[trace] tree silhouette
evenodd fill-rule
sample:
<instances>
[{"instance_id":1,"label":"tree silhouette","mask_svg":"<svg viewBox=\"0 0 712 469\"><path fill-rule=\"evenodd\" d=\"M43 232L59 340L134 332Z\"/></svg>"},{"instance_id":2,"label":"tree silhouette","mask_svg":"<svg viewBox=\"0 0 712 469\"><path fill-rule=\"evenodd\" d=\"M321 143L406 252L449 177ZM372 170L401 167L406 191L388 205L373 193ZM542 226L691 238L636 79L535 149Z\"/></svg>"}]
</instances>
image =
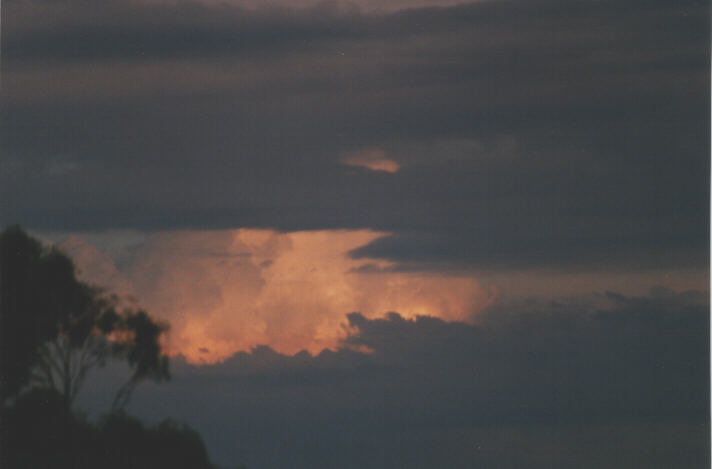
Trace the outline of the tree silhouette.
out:
<instances>
[{"instance_id":1,"label":"tree silhouette","mask_svg":"<svg viewBox=\"0 0 712 469\"><path fill-rule=\"evenodd\" d=\"M1 389L3 401L14 397L25 387L54 388L59 392L66 407L70 408L89 371L96 366L103 366L110 357L126 360L132 370L130 378L118 391L112 409L117 410L125 406L133 390L144 379L164 380L169 378L167 357L161 353L160 337L168 329L165 325L154 322L145 311L119 308L118 298L77 280L72 260L55 248L46 248L15 225L0 233L0 357Z\"/></svg>"},{"instance_id":2,"label":"tree silhouette","mask_svg":"<svg viewBox=\"0 0 712 469\"><path fill-rule=\"evenodd\" d=\"M92 423L70 411L64 404L62 396L54 389L35 388L20 395L12 407L3 410L3 424L0 428L0 466L4 469L150 469L168 467L175 469L216 469L210 461L203 440L196 431L187 426L168 419L155 426L147 427L139 420L122 412L115 412L105 416L96 423Z\"/></svg>"},{"instance_id":3,"label":"tree silhouette","mask_svg":"<svg viewBox=\"0 0 712 469\"><path fill-rule=\"evenodd\" d=\"M160 340L167 327L153 320L145 311L120 307L118 298L78 280L71 260L57 249L44 246L15 225L0 233L0 399L0 467L14 469L87 469L101 467L109 469L170 467L178 469L214 469L200 435L189 427L168 419L154 427L147 427L139 420L122 411L136 386L145 379L162 380L168 378L168 359L161 351ZM131 370L130 376L117 392L110 414L97 423L92 423L73 411L71 405L90 370L111 358L126 360Z\"/></svg>"},{"instance_id":4,"label":"tree silhouette","mask_svg":"<svg viewBox=\"0 0 712 469\"><path fill-rule=\"evenodd\" d=\"M115 353L124 356L133 371L127 382L119 389L112 405L112 410L123 409L128 402L133 391L140 382L146 379L151 379L159 381L169 378L168 359L161 352L159 341L161 335L167 328L153 321L146 312L140 310L136 312L127 312L119 318L118 329L124 337L121 341L117 342L115 346Z\"/></svg>"}]
</instances>

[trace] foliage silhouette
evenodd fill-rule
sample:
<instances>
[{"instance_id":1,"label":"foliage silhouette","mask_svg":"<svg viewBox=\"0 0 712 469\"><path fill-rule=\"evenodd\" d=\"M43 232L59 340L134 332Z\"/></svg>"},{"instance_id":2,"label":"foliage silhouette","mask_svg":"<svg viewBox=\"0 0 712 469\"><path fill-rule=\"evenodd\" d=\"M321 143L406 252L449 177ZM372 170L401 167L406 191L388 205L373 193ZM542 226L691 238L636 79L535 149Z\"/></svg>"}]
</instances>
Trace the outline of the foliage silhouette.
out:
<instances>
[{"instance_id":1,"label":"foliage silhouette","mask_svg":"<svg viewBox=\"0 0 712 469\"><path fill-rule=\"evenodd\" d=\"M1 376L0 389L2 400L15 396L30 380L32 368L40 362L41 345L58 335L59 318L69 315L69 310L73 309L86 300L86 292L74 277L71 262L55 250L47 250L36 240L28 236L18 227L11 227L0 234L0 369Z\"/></svg>"},{"instance_id":2,"label":"foliage silhouette","mask_svg":"<svg viewBox=\"0 0 712 469\"><path fill-rule=\"evenodd\" d=\"M110 469L170 467L176 469L213 469L201 436L189 427L168 419L154 427L147 427L139 420L122 411L136 386L145 379L162 380L169 378L167 357L161 351L160 340L168 326L156 322L144 311L119 307L118 298L78 280L72 260L55 248L47 248L16 225L0 232L0 467L12 469L86 469L100 467ZM110 357L127 361L132 372L116 395L111 412L95 424L73 411L71 405L90 370L105 363Z\"/></svg>"},{"instance_id":3,"label":"foliage silhouette","mask_svg":"<svg viewBox=\"0 0 712 469\"><path fill-rule=\"evenodd\" d=\"M180 469L210 469L214 467L210 461L204 444L198 433L184 425L167 420L154 427L146 427L141 421L122 412L117 412L107 415L98 424L93 424L74 414L64 405L64 398L57 390L48 388L35 388L19 397L14 405L4 411L1 437L2 451L0 458L0 466L9 469L86 469L99 467L109 469L151 469L165 467Z\"/></svg>"},{"instance_id":4,"label":"foliage silhouette","mask_svg":"<svg viewBox=\"0 0 712 469\"><path fill-rule=\"evenodd\" d=\"M126 359L132 371L128 380L118 391L111 409L118 410L125 406L136 386L145 379L163 380L169 378L168 359L161 353L160 338L168 326L154 322L146 312L127 308L119 309L119 299L76 279L74 263L67 256L55 248L46 248L16 225L0 232L0 365L2 401L16 397L23 388L33 387L54 388L60 393L67 408L71 407L89 371L94 367L104 365L108 358Z\"/></svg>"}]
</instances>

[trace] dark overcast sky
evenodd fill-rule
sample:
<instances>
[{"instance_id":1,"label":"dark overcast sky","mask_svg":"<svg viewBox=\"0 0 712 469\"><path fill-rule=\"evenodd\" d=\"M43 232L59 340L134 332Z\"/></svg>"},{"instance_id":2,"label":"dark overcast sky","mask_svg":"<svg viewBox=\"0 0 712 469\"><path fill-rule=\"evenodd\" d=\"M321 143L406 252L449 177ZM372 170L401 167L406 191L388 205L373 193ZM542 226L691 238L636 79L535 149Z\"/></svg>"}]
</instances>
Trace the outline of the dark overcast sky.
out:
<instances>
[{"instance_id":1,"label":"dark overcast sky","mask_svg":"<svg viewBox=\"0 0 712 469\"><path fill-rule=\"evenodd\" d=\"M217 462L259 468L709 467L709 303L710 53L709 2L694 0L486 0L470 3L442 0L337 3L188 0L4 0L2 7L0 142L0 226L16 223L55 242L74 234L64 245L90 279L135 292L197 355L203 347L226 361L200 366L175 358L173 382L140 388L130 410L149 420L172 416L197 427ZM98 413L116 380L111 367L85 391L82 404ZM283 355L279 345L313 346L327 325L334 351ZM521 294L491 300L492 287L513 284ZM249 352L245 337L274 340ZM259 232L237 228L270 228L283 233ZM432 317L415 317L424 303ZM312 235L293 235L297 230L325 230Z\"/></svg>"},{"instance_id":2,"label":"dark overcast sky","mask_svg":"<svg viewBox=\"0 0 712 469\"><path fill-rule=\"evenodd\" d=\"M242 463L254 468L522 468L630 468L709 467L709 312L706 295L657 289L640 298L611 293L589 296L584 303L561 301L533 304L508 305L506 309L489 311L477 327L433 318L406 320L394 313L385 318L370 320L356 313L348 316L355 331L346 342L373 350L367 355L346 349L312 356L304 353L289 357L262 346L249 354L241 352L220 364L195 367L175 359L171 384L149 384L138 389L131 408L153 422L168 414L193 423L206 439L211 454L226 467ZM118 382L107 369L102 387L90 388L82 397L84 408L105 409Z\"/></svg>"},{"instance_id":3,"label":"dark overcast sky","mask_svg":"<svg viewBox=\"0 0 712 469\"><path fill-rule=\"evenodd\" d=\"M454 262L483 267L594 264L651 267L706 265L708 242L709 51L708 4L700 1L620 1L496 0L446 7L374 11L369 3L344 8L328 3L306 8L178 2L8 0L3 9L0 222L48 230L273 227L286 230L346 227L392 231L395 236L363 249L360 254L431 264ZM395 174L344 164L346 155L378 151L401 167Z\"/></svg>"}]
</instances>

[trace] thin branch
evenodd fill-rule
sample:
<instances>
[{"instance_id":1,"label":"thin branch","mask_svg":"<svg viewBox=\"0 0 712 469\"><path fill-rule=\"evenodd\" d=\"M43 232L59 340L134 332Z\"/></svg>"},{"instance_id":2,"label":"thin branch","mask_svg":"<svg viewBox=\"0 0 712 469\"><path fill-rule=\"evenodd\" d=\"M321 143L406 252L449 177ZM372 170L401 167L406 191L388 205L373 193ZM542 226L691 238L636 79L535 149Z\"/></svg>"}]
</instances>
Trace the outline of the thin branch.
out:
<instances>
[{"instance_id":1,"label":"thin branch","mask_svg":"<svg viewBox=\"0 0 712 469\"><path fill-rule=\"evenodd\" d=\"M133 376L128 381L121 386L116 395L112 404L112 412L116 412L121 410L125 408L128 403L133 392L141 380L136 378L137 377Z\"/></svg>"},{"instance_id":2,"label":"thin branch","mask_svg":"<svg viewBox=\"0 0 712 469\"><path fill-rule=\"evenodd\" d=\"M61 366L52 352L45 343L40 349L41 358L47 367L59 374L61 374Z\"/></svg>"},{"instance_id":3,"label":"thin branch","mask_svg":"<svg viewBox=\"0 0 712 469\"><path fill-rule=\"evenodd\" d=\"M88 337L84 341L81 348L81 352L78 359L71 361L76 363L71 373L70 379L73 383L71 386L72 390L70 395L74 396L77 394L79 385L79 377L86 373L85 364L86 359L87 355L87 351L90 347L90 338Z\"/></svg>"}]
</instances>

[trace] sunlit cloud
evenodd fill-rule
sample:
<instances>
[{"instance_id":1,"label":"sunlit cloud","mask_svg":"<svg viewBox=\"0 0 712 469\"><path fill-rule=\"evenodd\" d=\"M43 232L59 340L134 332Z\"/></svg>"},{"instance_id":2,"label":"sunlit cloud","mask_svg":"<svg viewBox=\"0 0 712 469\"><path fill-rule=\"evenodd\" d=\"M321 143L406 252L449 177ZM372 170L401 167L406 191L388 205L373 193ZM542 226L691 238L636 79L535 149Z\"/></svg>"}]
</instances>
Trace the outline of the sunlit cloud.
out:
<instances>
[{"instance_id":1,"label":"sunlit cloud","mask_svg":"<svg viewBox=\"0 0 712 469\"><path fill-rule=\"evenodd\" d=\"M215 363L239 351L247 351L258 345L267 345L282 353L293 354L303 349L316 354L326 348L336 348L347 333L346 314L357 311L370 319L396 310L405 318L426 315L453 321L472 322L476 314L491 302L493 293L482 287L472 275L449 276L389 271L390 262L374 259L352 259L349 252L387 234L368 230L336 230L281 233L269 230L238 229L240 230L163 232L150 235L128 255L124 253L120 267L107 255L88 242L75 237L61 244L75 259L84 280L106 285L125 296L131 296L158 318L170 322L171 329L168 346L171 354L181 354L194 363ZM358 269L366 265L381 269Z\"/></svg>"},{"instance_id":2,"label":"sunlit cloud","mask_svg":"<svg viewBox=\"0 0 712 469\"><path fill-rule=\"evenodd\" d=\"M386 157L385 152L379 148L369 148L353 153L348 154L342 159L345 165L361 167L374 171L381 171L391 173L395 173L400 169L400 165L394 160Z\"/></svg>"}]
</instances>

